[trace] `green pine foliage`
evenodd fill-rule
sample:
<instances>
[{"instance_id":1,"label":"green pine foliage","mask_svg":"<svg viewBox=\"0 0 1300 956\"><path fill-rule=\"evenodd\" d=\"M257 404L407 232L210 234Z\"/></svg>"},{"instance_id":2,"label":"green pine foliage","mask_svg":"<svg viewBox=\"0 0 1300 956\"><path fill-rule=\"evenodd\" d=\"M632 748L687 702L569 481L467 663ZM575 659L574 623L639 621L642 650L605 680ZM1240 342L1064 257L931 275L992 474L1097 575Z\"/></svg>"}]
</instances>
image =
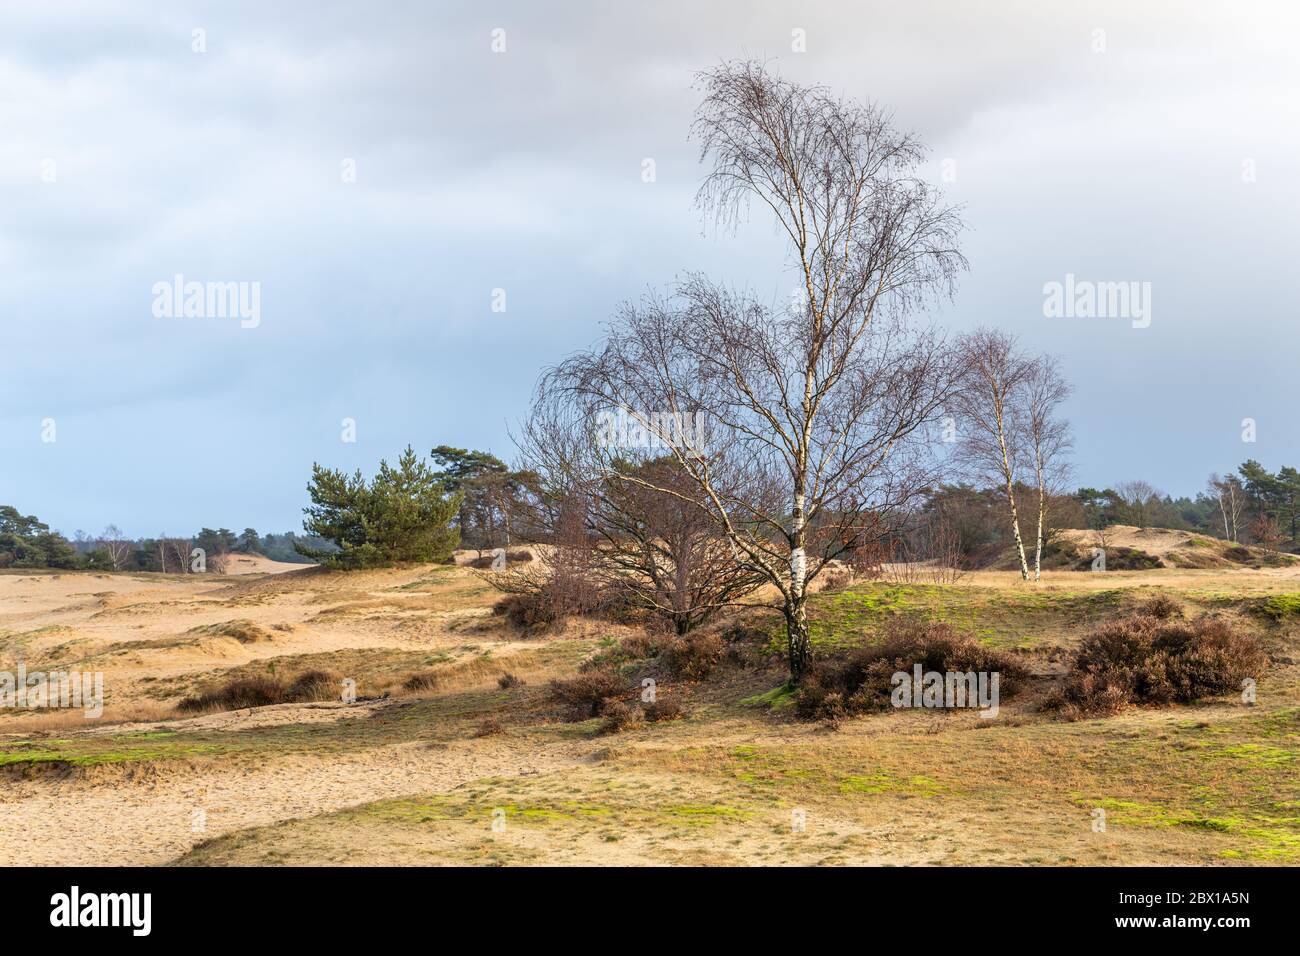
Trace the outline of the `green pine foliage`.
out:
<instances>
[{"instance_id":1,"label":"green pine foliage","mask_svg":"<svg viewBox=\"0 0 1300 956\"><path fill-rule=\"evenodd\" d=\"M305 510L304 531L332 541L339 550L330 552L295 542L298 552L327 566L344 569L370 568L409 562L436 562L448 558L459 542L459 531L451 526L461 507L461 494L447 494L441 478L407 446L395 468L382 461L377 476L368 484L359 470L351 475L315 464L308 490L313 504Z\"/></svg>"},{"instance_id":2,"label":"green pine foliage","mask_svg":"<svg viewBox=\"0 0 1300 956\"><path fill-rule=\"evenodd\" d=\"M77 554L69 542L61 535L33 516L24 516L15 507L4 505L0 507L0 567L31 568L72 568L77 566Z\"/></svg>"}]
</instances>

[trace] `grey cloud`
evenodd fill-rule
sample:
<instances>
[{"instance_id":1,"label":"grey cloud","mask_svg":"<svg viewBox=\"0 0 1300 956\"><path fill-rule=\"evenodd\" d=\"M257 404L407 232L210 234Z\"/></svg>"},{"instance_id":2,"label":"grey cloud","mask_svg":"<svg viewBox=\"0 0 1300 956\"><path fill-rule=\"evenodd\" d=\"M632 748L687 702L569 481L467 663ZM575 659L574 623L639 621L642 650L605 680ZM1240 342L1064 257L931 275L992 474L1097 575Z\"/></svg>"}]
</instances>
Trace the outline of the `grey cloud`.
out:
<instances>
[{"instance_id":1,"label":"grey cloud","mask_svg":"<svg viewBox=\"0 0 1300 956\"><path fill-rule=\"evenodd\" d=\"M1300 348L1290 303L1300 187L1288 171L1296 154L1300 72L1288 48L1299 15L1286 3L1044 5L1040 2L541 4L250 2L114 3L4 4L0 14L0 297L9 372L0 388L0 499L69 529L114 521L138 533L224 522L279 529L296 523L310 460L367 467L407 443L508 447L504 423L521 413L538 368L593 340L616 304L695 268L775 297L783 287L782 263L762 217L735 238L713 235L690 204L700 175L689 131L693 73L727 56L772 56L785 74L886 105L933 147L932 175L955 162L950 198L966 203L972 270L938 319L954 329L985 322L1014 328L1031 345L1064 353L1078 391L1072 409L1080 437L1079 480L1098 485L1141 475L1177 493L1251 455L1277 466L1300 446L1300 421L1275 415L1291 401L1287 362ZM1041 285L1067 272L1098 279L1150 279L1155 285L1155 324L1145 331L1043 318ZM179 271L195 279L261 281L265 319L255 331L150 316L149 287ZM185 486L141 487L137 475L175 465L178 454L193 466ZM57 450L39 445L35 425L52 405L70 418ZM1226 378L1226 387L1155 402L1149 388ZM337 419L355 408L362 426L359 446L337 445ZM1232 423L1251 413L1262 421L1260 444L1241 447ZM209 463L257 462L246 482ZM509 290L505 315L487 309L492 288ZM508 54L489 52L492 28L507 29ZM208 53L190 52L190 30L207 29ZM356 159L358 183L339 183L343 159ZM39 181L44 157L58 162L57 184ZM1259 182L1240 182L1243 159L1257 160ZM808 53L790 51L793 28L807 30ZM657 183L640 182L640 162L655 159ZM1106 30L1107 53L1092 53L1093 29ZM104 494L86 488L85 473L99 474Z\"/></svg>"}]
</instances>

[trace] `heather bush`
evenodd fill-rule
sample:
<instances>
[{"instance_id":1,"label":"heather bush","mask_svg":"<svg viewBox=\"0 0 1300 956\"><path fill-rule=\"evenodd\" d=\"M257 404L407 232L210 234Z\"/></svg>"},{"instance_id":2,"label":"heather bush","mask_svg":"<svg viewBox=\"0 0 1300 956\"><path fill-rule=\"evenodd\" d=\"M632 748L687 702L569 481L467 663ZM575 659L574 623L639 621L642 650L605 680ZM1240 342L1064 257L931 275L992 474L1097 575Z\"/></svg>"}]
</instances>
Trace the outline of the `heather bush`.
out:
<instances>
[{"instance_id":1,"label":"heather bush","mask_svg":"<svg viewBox=\"0 0 1300 956\"><path fill-rule=\"evenodd\" d=\"M657 697L655 701L645 703L642 708L644 712L645 719L650 722L669 721L679 719L685 716L685 710L676 698Z\"/></svg>"},{"instance_id":2,"label":"heather bush","mask_svg":"<svg viewBox=\"0 0 1300 956\"><path fill-rule=\"evenodd\" d=\"M1182 617L1182 609L1178 603L1166 595L1156 595L1139 606L1138 612L1154 618L1163 619L1174 617Z\"/></svg>"},{"instance_id":3,"label":"heather bush","mask_svg":"<svg viewBox=\"0 0 1300 956\"><path fill-rule=\"evenodd\" d=\"M493 569L497 559L496 555L491 554L479 556L465 563L467 567L480 570ZM534 560L532 553L526 550L518 550L505 553L506 564L528 563Z\"/></svg>"},{"instance_id":4,"label":"heather bush","mask_svg":"<svg viewBox=\"0 0 1300 956\"><path fill-rule=\"evenodd\" d=\"M721 660L725 647L722 637L712 633L692 632L672 640L665 648L660 658L669 672L675 677L686 680L701 680L707 677Z\"/></svg>"},{"instance_id":5,"label":"heather bush","mask_svg":"<svg viewBox=\"0 0 1300 956\"><path fill-rule=\"evenodd\" d=\"M839 592L845 590L853 584L854 574L846 567L833 569L824 574L821 590L823 592Z\"/></svg>"},{"instance_id":6,"label":"heather bush","mask_svg":"<svg viewBox=\"0 0 1300 956\"><path fill-rule=\"evenodd\" d=\"M620 646L622 658L630 660L647 660L658 658L671 643L671 639L666 633L650 631L644 631L629 636L623 639Z\"/></svg>"},{"instance_id":7,"label":"heather bush","mask_svg":"<svg viewBox=\"0 0 1300 956\"><path fill-rule=\"evenodd\" d=\"M893 675L898 672L912 673L915 666L920 664L922 672L999 673L999 698L1009 698L1017 693L1028 675L1026 669L1010 655L988 648L944 623L906 620L887 625L882 642L817 660L800 682L796 697L796 714L805 719L823 720L834 724L852 716L889 709L894 688Z\"/></svg>"},{"instance_id":8,"label":"heather bush","mask_svg":"<svg viewBox=\"0 0 1300 956\"><path fill-rule=\"evenodd\" d=\"M507 595L493 605L493 613L499 616L504 615L511 624L524 630L539 630L548 627L556 622L558 618L555 608L541 593L520 593Z\"/></svg>"},{"instance_id":9,"label":"heather bush","mask_svg":"<svg viewBox=\"0 0 1300 956\"><path fill-rule=\"evenodd\" d=\"M235 678L213 691L185 698L177 706L178 710L188 712L212 709L229 710L264 706L281 703L283 699L284 687L280 682L268 677Z\"/></svg>"},{"instance_id":10,"label":"heather bush","mask_svg":"<svg viewBox=\"0 0 1300 956\"><path fill-rule=\"evenodd\" d=\"M334 673L322 670L309 670L298 675L288 687L285 693L285 702L302 702L340 699L341 679Z\"/></svg>"},{"instance_id":11,"label":"heather bush","mask_svg":"<svg viewBox=\"0 0 1300 956\"><path fill-rule=\"evenodd\" d=\"M1106 549L1106 571L1133 571L1146 570L1164 567L1163 563L1158 557L1134 548L1114 546ZM1077 570L1088 571L1092 569L1093 558L1090 554L1080 558L1076 565Z\"/></svg>"},{"instance_id":12,"label":"heather bush","mask_svg":"<svg viewBox=\"0 0 1300 956\"><path fill-rule=\"evenodd\" d=\"M410 674L404 680L402 686L407 691L416 692L436 689L440 681L439 675L433 671L423 671Z\"/></svg>"},{"instance_id":13,"label":"heather bush","mask_svg":"<svg viewBox=\"0 0 1300 956\"><path fill-rule=\"evenodd\" d=\"M600 709L600 715L604 718L598 732L604 734L611 734L638 727L645 721L645 714L640 706L615 699L609 699L604 702Z\"/></svg>"},{"instance_id":14,"label":"heather bush","mask_svg":"<svg viewBox=\"0 0 1300 956\"><path fill-rule=\"evenodd\" d=\"M568 707L573 720L584 720L601 715L603 706L607 700L620 698L627 695L631 689L628 683L613 670L607 668L583 672L571 678L551 680L549 690L551 699Z\"/></svg>"},{"instance_id":15,"label":"heather bush","mask_svg":"<svg viewBox=\"0 0 1300 956\"><path fill-rule=\"evenodd\" d=\"M1115 714L1133 704L1161 705L1190 702L1206 697L1240 691L1242 680L1259 675L1265 661L1263 650L1253 637L1236 633L1227 621L1211 614L1190 622L1147 612L1109 621L1082 642L1063 681L1047 702L1048 708L1059 710L1069 718Z\"/></svg>"}]
</instances>

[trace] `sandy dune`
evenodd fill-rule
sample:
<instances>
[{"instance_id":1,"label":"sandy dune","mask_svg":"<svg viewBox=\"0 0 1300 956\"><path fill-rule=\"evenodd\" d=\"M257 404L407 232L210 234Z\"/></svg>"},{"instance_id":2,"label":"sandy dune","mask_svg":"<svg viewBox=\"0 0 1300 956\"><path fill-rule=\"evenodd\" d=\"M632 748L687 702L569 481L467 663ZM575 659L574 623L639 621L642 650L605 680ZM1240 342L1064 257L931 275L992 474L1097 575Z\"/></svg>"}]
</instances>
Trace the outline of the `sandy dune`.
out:
<instances>
[{"instance_id":1,"label":"sandy dune","mask_svg":"<svg viewBox=\"0 0 1300 956\"><path fill-rule=\"evenodd\" d=\"M0 666L13 668L22 660L30 670L72 667L105 673L105 718L90 723L79 712L31 711L0 714L0 740L43 736L145 734L161 730L233 733L271 727L363 718L394 703L293 705L209 714L177 721L172 708L180 696L207 677L243 665L276 665L290 673L305 656L361 654L396 656L398 680L407 657L436 659L443 667L480 655L482 642L501 660L531 647L498 630L470 636L454 629L483 622L498 626L485 605L486 586L469 572L433 567L344 575L256 558L237 560L229 576L181 576L62 573L0 574ZM165 772L103 766L26 778L10 773L0 789L0 835L34 848L29 862L48 864L157 863L171 859L205 837L420 790L441 791L483 775L532 773L579 758L560 749L543 753L516 742L487 740L437 745L407 743L321 757L292 753L244 764L232 761L200 766L170 763ZM194 813L205 810L206 829L192 831ZM233 620L238 638L218 633Z\"/></svg>"},{"instance_id":2,"label":"sandy dune","mask_svg":"<svg viewBox=\"0 0 1300 956\"><path fill-rule=\"evenodd\" d=\"M579 763L579 755L542 751L498 741L472 741L438 748L418 743L375 749L331 759L292 755L253 765L171 769L155 779L128 780L108 773L96 779L6 781L0 801L0 837L13 846L31 847L24 863L44 865L141 865L166 863L202 840L236 830L319 814L366 802L418 792L445 792L479 777L528 775Z\"/></svg>"},{"instance_id":3,"label":"sandy dune","mask_svg":"<svg viewBox=\"0 0 1300 956\"><path fill-rule=\"evenodd\" d=\"M231 575L238 575L260 573L281 573L297 570L302 570L305 566L299 563L279 562L257 554L235 554L228 556L226 574Z\"/></svg>"},{"instance_id":4,"label":"sandy dune","mask_svg":"<svg viewBox=\"0 0 1300 956\"><path fill-rule=\"evenodd\" d=\"M1261 712L1223 703L1195 711L1150 711L1092 724L1068 724L1010 706L1007 720L991 730L978 719L870 717L831 735L816 725L789 723L737 702L773 688L780 671L736 672L719 686L679 689L698 706L691 718L607 738L594 727L554 720L545 710L545 683L628 631L608 621L579 621L546 636L524 635L490 612L497 593L465 567L427 566L352 573L266 567L231 576L0 573L0 668L96 670L104 674L107 708L99 721L71 711L0 712L0 827L0 839L24 848L24 864L158 864L185 856L214 862L735 863L1185 862L1294 855L1280 789L1259 786L1259 774L1281 775L1290 759L1299 685L1289 630L1270 631L1280 665L1261 680ZM1173 589L1187 605L1211 606L1225 590L1254 601L1298 591L1300 567L1049 573L1035 587L1004 571L969 574L955 588L982 623L1009 628L1026 613L1054 630L1024 636L1039 648L1065 647L1081 633L1074 615L1121 589ZM290 678L308 668L356 677L362 701L282 705L180 716L176 701L237 674ZM1203 827L1130 827L1098 842L1080 800L1114 800L1119 807L1176 807L1188 778L1203 781L1211 800L1177 812L1251 821L1247 837ZM807 840L789 842L790 808L805 807L810 816ZM1185 548L1186 535L1140 535L1143 550ZM493 836L487 815L497 805L517 815L507 836ZM409 796L419 808L409 820L374 803ZM439 675L433 690L406 690L404 679L415 672ZM924 588L880 586L898 598L923 599ZM508 694L496 682L507 671L527 679ZM506 731L480 732L489 715L510 723Z\"/></svg>"}]
</instances>

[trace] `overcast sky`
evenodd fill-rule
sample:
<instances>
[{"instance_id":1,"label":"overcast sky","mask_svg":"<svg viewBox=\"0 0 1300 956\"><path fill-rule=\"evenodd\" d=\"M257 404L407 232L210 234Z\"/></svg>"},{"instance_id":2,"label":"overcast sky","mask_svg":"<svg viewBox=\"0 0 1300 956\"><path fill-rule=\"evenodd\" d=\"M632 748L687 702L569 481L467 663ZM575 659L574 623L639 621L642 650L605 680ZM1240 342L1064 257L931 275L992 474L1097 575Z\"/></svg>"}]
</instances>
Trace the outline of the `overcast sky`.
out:
<instances>
[{"instance_id":1,"label":"overcast sky","mask_svg":"<svg viewBox=\"0 0 1300 956\"><path fill-rule=\"evenodd\" d=\"M1099 486L1141 476L1172 494L1195 493L1209 474L1253 457L1272 467L1300 464L1300 337L1295 292L1300 234L1300 65L1296 3L793 2L559 3L28 2L4 0L0 17L0 499L69 534L115 522L130 534L187 533L203 525L278 531L299 527L311 462L371 472L379 458L447 443L512 455L506 427L522 414L540 368L594 342L616 306L691 269L777 297L787 281L767 222L733 237L706 230L691 202L702 172L687 130L696 101L691 74L725 57L762 56L788 77L882 104L933 148L926 174L966 207L968 275L935 320L953 332L984 323L1014 330L1030 348L1060 353L1072 383L1077 482ZM1066 278L1151 282L1150 327L1121 318L1045 318L1043 285ZM187 280L260 283L260 319L155 317L153 286L180 274ZM341 441L341 419L356 420L356 443ZM1244 418L1256 420L1257 441L1242 442ZM505 289L505 312L493 312L493 289Z\"/></svg>"}]
</instances>

